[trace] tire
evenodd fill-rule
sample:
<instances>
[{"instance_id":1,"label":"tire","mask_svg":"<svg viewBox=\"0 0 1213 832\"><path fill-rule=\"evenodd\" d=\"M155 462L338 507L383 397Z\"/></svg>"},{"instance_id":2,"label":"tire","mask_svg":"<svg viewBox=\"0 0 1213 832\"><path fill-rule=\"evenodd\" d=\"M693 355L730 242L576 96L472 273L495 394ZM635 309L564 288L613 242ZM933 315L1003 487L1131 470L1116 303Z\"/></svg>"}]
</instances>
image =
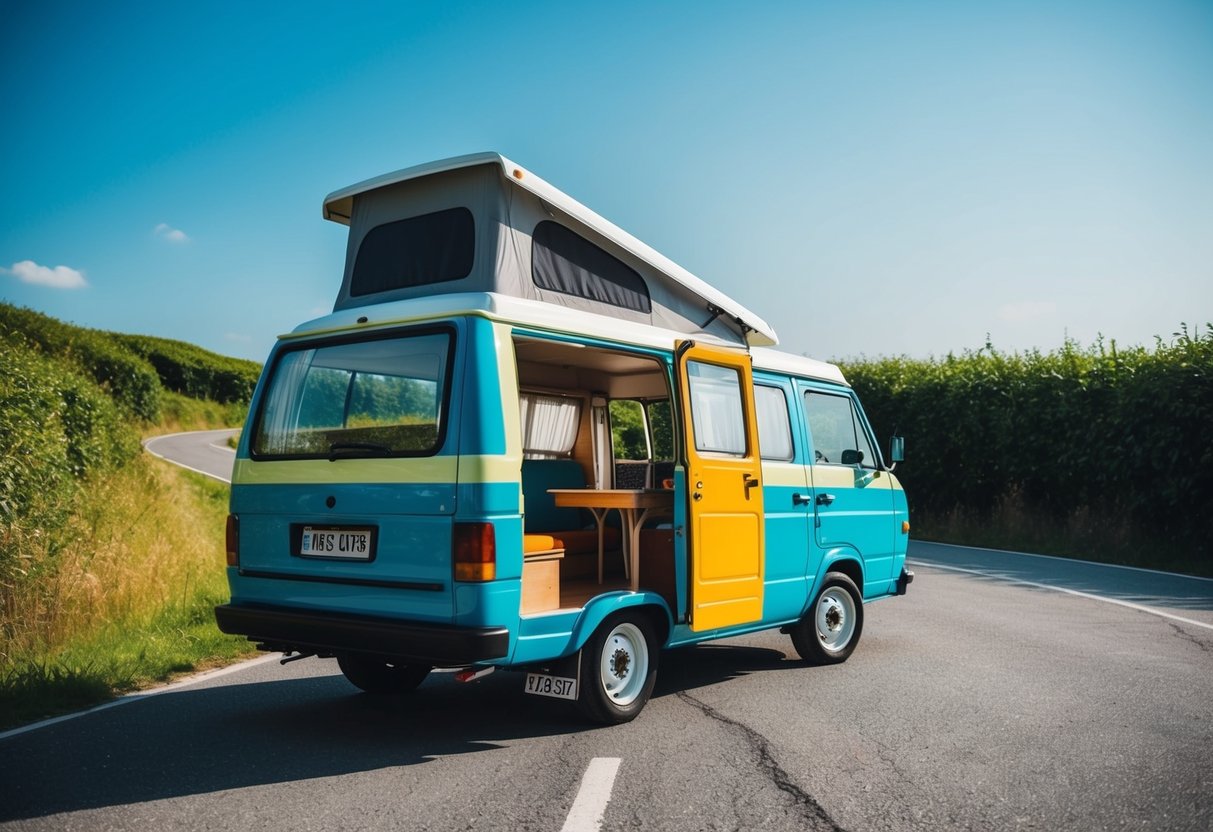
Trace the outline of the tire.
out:
<instances>
[{"instance_id":1,"label":"tire","mask_svg":"<svg viewBox=\"0 0 1213 832\"><path fill-rule=\"evenodd\" d=\"M822 587L813 603L802 619L790 629L793 645L802 659L812 664L827 665L845 662L854 651L861 637L863 626L863 609L862 596L852 579L843 573L831 572L826 575Z\"/></svg>"},{"instance_id":2,"label":"tire","mask_svg":"<svg viewBox=\"0 0 1213 832\"><path fill-rule=\"evenodd\" d=\"M621 611L610 616L598 627L580 653L580 681L577 703L583 715L589 720L604 724L619 724L631 721L638 715L650 698L656 679L659 646L656 642L653 625L644 613L632 611Z\"/></svg>"},{"instance_id":3,"label":"tire","mask_svg":"<svg viewBox=\"0 0 1213 832\"><path fill-rule=\"evenodd\" d=\"M416 689L428 675L432 668L426 665L415 665L399 663L357 655L345 654L337 657L339 666L348 681L367 693L373 694L396 695L408 693Z\"/></svg>"}]
</instances>

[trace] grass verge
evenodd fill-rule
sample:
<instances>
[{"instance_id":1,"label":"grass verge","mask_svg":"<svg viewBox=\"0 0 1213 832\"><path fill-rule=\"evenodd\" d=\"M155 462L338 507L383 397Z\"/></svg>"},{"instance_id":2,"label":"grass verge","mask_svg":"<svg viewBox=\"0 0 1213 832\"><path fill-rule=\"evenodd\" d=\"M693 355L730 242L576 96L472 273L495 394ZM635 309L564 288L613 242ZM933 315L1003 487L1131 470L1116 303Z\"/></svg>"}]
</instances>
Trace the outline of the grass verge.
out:
<instances>
[{"instance_id":1,"label":"grass verge","mask_svg":"<svg viewBox=\"0 0 1213 832\"><path fill-rule=\"evenodd\" d=\"M1135 528L1126 514L1082 508L1056 518L1027 507L1017 493L1002 497L988 513L959 507L945 513L914 512L912 518L914 539L1004 550L1027 552L1213 578L1213 562L1194 549L1167 545Z\"/></svg>"},{"instance_id":2,"label":"grass verge","mask_svg":"<svg viewBox=\"0 0 1213 832\"><path fill-rule=\"evenodd\" d=\"M5 639L0 651L0 729L106 701L114 695L170 679L173 675L214 666L254 652L246 640L220 634L213 620L212 607L228 598L223 555L223 531L229 488L224 484L142 456L119 471L91 483L79 493L65 533L53 543L35 531L8 541L19 548L25 569L3 588L0 627Z\"/></svg>"}]
</instances>

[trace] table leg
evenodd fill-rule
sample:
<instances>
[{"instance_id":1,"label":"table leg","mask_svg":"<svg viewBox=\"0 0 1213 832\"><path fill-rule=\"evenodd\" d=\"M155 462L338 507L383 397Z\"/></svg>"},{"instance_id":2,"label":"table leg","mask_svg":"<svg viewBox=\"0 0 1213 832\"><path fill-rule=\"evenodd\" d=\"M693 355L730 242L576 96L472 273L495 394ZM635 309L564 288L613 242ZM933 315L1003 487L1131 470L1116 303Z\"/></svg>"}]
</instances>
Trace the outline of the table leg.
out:
<instances>
[{"instance_id":1,"label":"table leg","mask_svg":"<svg viewBox=\"0 0 1213 832\"><path fill-rule=\"evenodd\" d=\"M598 584L602 585L604 577L603 572L604 550L604 522L606 514L609 509L591 508L591 511L596 520L598 536L598 542L597 552L598 558Z\"/></svg>"},{"instance_id":2,"label":"table leg","mask_svg":"<svg viewBox=\"0 0 1213 832\"><path fill-rule=\"evenodd\" d=\"M640 533L644 523L652 509L645 508L637 515L634 509L628 512L631 517L630 527L627 532L628 536L628 558L631 564L631 591L638 591L639 581Z\"/></svg>"}]
</instances>

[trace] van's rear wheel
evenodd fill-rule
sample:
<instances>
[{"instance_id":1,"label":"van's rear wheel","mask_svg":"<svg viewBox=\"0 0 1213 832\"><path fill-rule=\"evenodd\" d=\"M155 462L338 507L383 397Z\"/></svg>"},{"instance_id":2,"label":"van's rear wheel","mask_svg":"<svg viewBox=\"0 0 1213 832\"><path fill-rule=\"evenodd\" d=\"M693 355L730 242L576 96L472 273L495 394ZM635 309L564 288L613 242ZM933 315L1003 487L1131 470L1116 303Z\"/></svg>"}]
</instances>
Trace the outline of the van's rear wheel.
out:
<instances>
[{"instance_id":1,"label":"van's rear wheel","mask_svg":"<svg viewBox=\"0 0 1213 832\"><path fill-rule=\"evenodd\" d=\"M609 724L618 724L630 721L637 716L649 699L655 683L658 651L652 624L643 613L623 611L607 617L581 651L578 705L583 714L592 721Z\"/></svg>"},{"instance_id":2,"label":"van's rear wheel","mask_svg":"<svg viewBox=\"0 0 1213 832\"><path fill-rule=\"evenodd\" d=\"M837 664L847 660L859 642L863 625L863 611L862 596L852 579L843 573L831 572L826 575L821 589L813 604L798 623L790 629L793 645L802 659L813 664Z\"/></svg>"},{"instance_id":3,"label":"van's rear wheel","mask_svg":"<svg viewBox=\"0 0 1213 832\"><path fill-rule=\"evenodd\" d=\"M410 692L417 688L433 669L427 665L404 664L350 654L337 656L339 666L348 681L367 693L376 694L401 694Z\"/></svg>"}]
</instances>

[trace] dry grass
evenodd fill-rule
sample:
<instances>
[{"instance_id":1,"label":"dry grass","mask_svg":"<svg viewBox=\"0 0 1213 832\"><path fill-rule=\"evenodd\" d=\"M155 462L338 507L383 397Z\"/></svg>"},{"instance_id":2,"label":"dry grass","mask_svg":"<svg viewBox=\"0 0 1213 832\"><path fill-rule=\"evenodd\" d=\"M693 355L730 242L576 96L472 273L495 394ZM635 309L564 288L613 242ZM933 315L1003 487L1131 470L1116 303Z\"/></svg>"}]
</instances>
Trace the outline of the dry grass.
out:
<instances>
[{"instance_id":1,"label":"dry grass","mask_svg":"<svg viewBox=\"0 0 1213 832\"><path fill-rule=\"evenodd\" d=\"M98 691L126 690L205 663L218 656L231 657L250 651L248 642L219 634L210 610L228 596L224 567L223 530L228 494L227 486L142 456L118 472L90 482L81 493L65 529L52 537L38 530L12 532L5 544L18 547L25 569L0 589L0 705L21 720L79 704L78 696L62 706L47 703L47 691L85 689L94 702Z\"/></svg>"}]
</instances>

